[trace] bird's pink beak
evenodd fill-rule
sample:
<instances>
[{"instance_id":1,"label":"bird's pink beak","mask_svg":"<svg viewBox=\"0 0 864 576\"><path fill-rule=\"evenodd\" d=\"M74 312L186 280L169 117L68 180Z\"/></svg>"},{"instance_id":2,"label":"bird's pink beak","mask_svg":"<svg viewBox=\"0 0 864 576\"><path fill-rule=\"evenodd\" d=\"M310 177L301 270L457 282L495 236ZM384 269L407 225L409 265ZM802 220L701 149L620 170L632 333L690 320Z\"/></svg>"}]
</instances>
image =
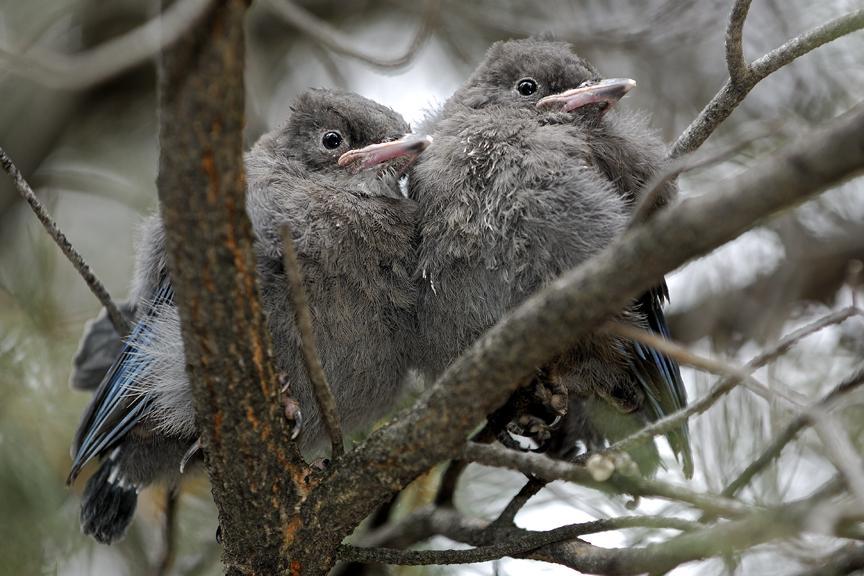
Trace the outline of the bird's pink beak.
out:
<instances>
[{"instance_id":1,"label":"bird's pink beak","mask_svg":"<svg viewBox=\"0 0 864 576\"><path fill-rule=\"evenodd\" d=\"M587 85L582 86L542 98L535 104L538 108L562 105L562 111L569 112L583 107L587 105L596 103L605 104L604 110L612 106L628 93L636 84L635 80L629 79L615 78L617 79L606 79Z\"/></svg>"},{"instance_id":2,"label":"bird's pink beak","mask_svg":"<svg viewBox=\"0 0 864 576\"><path fill-rule=\"evenodd\" d=\"M397 158L407 158L412 161L432 143L432 136L425 136L407 135L398 140L370 145L360 149L350 150L342 155L338 160L339 166L345 167L352 166L359 170L367 169Z\"/></svg>"}]
</instances>

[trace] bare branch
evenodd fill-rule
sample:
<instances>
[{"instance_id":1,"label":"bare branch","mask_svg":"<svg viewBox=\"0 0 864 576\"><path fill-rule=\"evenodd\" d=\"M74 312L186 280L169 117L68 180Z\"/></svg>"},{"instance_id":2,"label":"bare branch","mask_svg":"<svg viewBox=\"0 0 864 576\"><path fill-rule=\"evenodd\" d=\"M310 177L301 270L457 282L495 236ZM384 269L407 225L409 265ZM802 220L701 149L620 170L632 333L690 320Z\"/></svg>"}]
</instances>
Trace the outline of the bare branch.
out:
<instances>
[{"instance_id":1,"label":"bare branch","mask_svg":"<svg viewBox=\"0 0 864 576\"><path fill-rule=\"evenodd\" d=\"M462 517L453 511L444 509L423 511L424 519L430 530L429 535L440 534L452 540L476 546L473 550L437 550L420 552L388 549L341 546L339 552L341 557L367 561L400 564L461 563L494 559L493 553L557 563L585 573L619 575L630 574L663 573L683 563L754 546L774 539L791 536L801 531L815 518L824 515L836 517L835 525L850 521L850 517L822 503L835 493L836 482L832 481L808 498L775 508L758 511L733 521L718 524L709 528L689 521L667 518L628 516L571 525L544 532L534 532L516 528L481 524ZM639 547L606 549L589 544L577 537L587 534L630 527L643 527L681 530L686 532L665 542ZM543 541L547 543L523 552L517 551Z\"/></svg>"},{"instance_id":2,"label":"bare branch","mask_svg":"<svg viewBox=\"0 0 864 576\"><path fill-rule=\"evenodd\" d=\"M318 353L310 309L304 287L304 279L298 260L291 232L287 225L282 229L283 245L283 256L285 272L289 284L296 324L300 338L304 364L315 394L327 432L331 441L331 455L334 460L344 453L344 447L341 427L339 422L335 398L329 385Z\"/></svg>"},{"instance_id":3,"label":"bare branch","mask_svg":"<svg viewBox=\"0 0 864 576\"><path fill-rule=\"evenodd\" d=\"M773 439L756 460L755 460L720 493L727 497L733 497L760 472L777 457L786 445L793 440L802 429L810 422L806 412L800 414L795 418ZM824 410L830 409L837 399L861 386L864 382L864 370L859 370L842 382L814 406Z\"/></svg>"},{"instance_id":4,"label":"bare branch","mask_svg":"<svg viewBox=\"0 0 864 576\"><path fill-rule=\"evenodd\" d=\"M857 573L864 568L864 546L859 545L850 548L844 551L834 551L820 562L818 567L811 567L796 576L843 576L850 574Z\"/></svg>"},{"instance_id":5,"label":"bare branch","mask_svg":"<svg viewBox=\"0 0 864 576\"><path fill-rule=\"evenodd\" d=\"M637 341L651 347L682 364L692 366L716 375L734 378L738 383L752 378L753 368L747 369L734 366L715 358L710 358L693 353L685 347L669 339L661 337L656 334L637 327L619 322L607 322L599 331L617 336L624 339Z\"/></svg>"},{"instance_id":6,"label":"bare branch","mask_svg":"<svg viewBox=\"0 0 864 576\"><path fill-rule=\"evenodd\" d=\"M512 526L518 513L530 499L542 490L549 482L539 478L532 477L508 503L504 509L493 523L495 525Z\"/></svg>"},{"instance_id":7,"label":"bare branch","mask_svg":"<svg viewBox=\"0 0 864 576\"><path fill-rule=\"evenodd\" d=\"M179 486L172 489L168 489L165 494L163 528L162 532L163 538L163 548L159 556L155 571L155 576L167 576L175 565L178 533L177 519L178 513Z\"/></svg>"},{"instance_id":8,"label":"bare branch","mask_svg":"<svg viewBox=\"0 0 864 576\"><path fill-rule=\"evenodd\" d=\"M101 282L97 278L81 255L71 244L34 193L30 186L4 150L0 147L0 163L11 178L16 188L22 197L28 204L45 229L85 282L89 288L106 310L112 324L118 335L124 335L129 333L129 323L120 311Z\"/></svg>"},{"instance_id":9,"label":"bare branch","mask_svg":"<svg viewBox=\"0 0 864 576\"><path fill-rule=\"evenodd\" d=\"M434 501L437 507L452 507L454 504L454 499L459 480L468 463L462 460L456 459L449 462L441 476L441 480ZM472 441L482 443L490 443L495 441L496 437L495 433L488 423L470 439Z\"/></svg>"},{"instance_id":10,"label":"bare branch","mask_svg":"<svg viewBox=\"0 0 864 576\"><path fill-rule=\"evenodd\" d=\"M864 511L864 466L857 451L844 431L834 422L830 420L824 410L817 406L809 410L809 418L824 447L827 457L842 475L850 491L857 501L860 510Z\"/></svg>"},{"instance_id":11,"label":"bare branch","mask_svg":"<svg viewBox=\"0 0 864 576\"><path fill-rule=\"evenodd\" d=\"M365 53L345 40L344 33L314 15L292 0L270 0L268 4L278 15L298 31L309 36L332 51L360 61L375 67L387 70L400 68L410 63L431 35L436 25L440 0L426 0L426 6L422 21L411 43L403 53L394 58L379 57Z\"/></svg>"},{"instance_id":12,"label":"bare branch","mask_svg":"<svg viewBox=\"0 0 864 576\"><path fill-rule=\"evenodd\" d=\"M170 46L192 28L212 4L213 0L178 0L157 17L124 35L77 54L48 53L16 54L0 49L0 66L13 73L51 88L75 90L86 88L110 79L156 56L160 49Z\"/></svg>"},{"instance_id":13,"label":"bare branch","mask_svg":"<svg viewBox=\"0 0 864 576\"><path fill-rule=\"evenodd\" d=\"M746 369L732 365L719 359L702 356L692 352L685 347L669 339L661 337L654 333L629 325L618 322L609 322L600 330L620 337L638 341L659 351L683 364L695 367L717 375L724 376L735 379L736 384L741 383L746 388L769 402L780 399L794 409L804 406L805 398L797 397L792 391L786 391L775 388L768 388L751 375L755 368Z\"/></svg>"},{"instance_id":14,"label":"bare branch","mask_svg":"<svg viewBox=\"0 0 864 576\"><path fill-rule=\"evenodd\" d=\"M757 82L800 57L821 46L846 35L864 28L864 9L860 9L834 19L807 32L787 42L754 61L750 66L753 79Z\"/></svg>"},{"instance_id":15,"label":"bare branch","mask_svg":"<svg viewBox=\"0 0 864 576\"><path fill-rule=\"evenodd\" d=\"M598 520L564 526L547 531L530 531L512 527L492 525L485 526L468 523L456 513L439 510L425 512L427 524L432 528L426 537L439 535L478 546L470 550L438 550L412 551L390 548L374 548L342 545L339 550L340 559L347 560L407 565L458 564L488 561L506 556L517 557L548 544L570 540L585 535L630 528L670 529L684 531L690 531L702 528L702 524L682 519L651 516L628 516Z\"/></svg>"},{"instance_id":16,"label":"bare branch","mask_svg":"<svg viewBox=\"0 0 864 576\"><path fill-rule=\"evenodd\" d=\"M740 376L728 376L718 381L707 394L680 410L653 423L612 445L609 451L627 451L657 436L675 429L685 420L695 415L702 414L738 385L742 380ZM786 352L795 344L802 339L831 325L838 324L857 314L857 309L850 307L828 315L791 333L783 338L769 350L752 359L746 366L748 370L753 371L767 364Z\"/></svg>"},{"instance_id":17,"label":"bare branch","mask_svg":"<svg viewBox=\"0 0 864 576\"><path fill-rule=\"evenodd\" d=\"M698 148L734 110L758 82L785 65L820 46L864 27L864 9L859 9L815 28L793 39L758 59L750 65L749 72L738 83L728 79L725 84L675 142L670 153L670 157L677 158Z\"/></svg>"},{"instance_id":18,"label":"bare branch","mask_svg":"<svg viewBox=\"0 0 864 576\"><path fill-rule=\"evenodd\" d=\"M745 83L750 71L743 54L743 29L752 0L735 0L729 19L726 34L726 60L731 82L735 85Z\"/></svg>"},{"instance_id":19,"label":"bare branch","mask_svg":"<svg viewBox=\"0 0 864 576\"><path fill-rule=\"evenodd\" d=\"M655 497L689 504L713 514L731 517L739 516L749 511L749 507L741 503L724 497L698 493L683 487L641 477L632 462L624 461L623 470L619 463L613 462L616 470L607 480L600 480L591 470L591 464L582 466L552 459L542 455L506 449L500 446L469 443L463 451L466 458L481 464L518 470L548 480L565 480L607 492L630 494L636 496ZM615 454L609 457L614 460ZM628 470L628 466L635 469Z\"/></svg>"},{"instance_id":20,"label":"bare branch","mask_svg":"<svg viewBox=\"0 0 864 576\"><path fill-rule=\"evenodd\" d=\"M675 181L681 174L721 162L754 142L772 135L783 129L781 125L767 123L766 127L735 142L720 147L715 150L703 151L694 151L677 158L668 160L662 168L652 176L637 195L639 200L634 209L629 225L631 227L642 223L657 210L658 199L669 183Z\"/></svg>"}]
</instances>

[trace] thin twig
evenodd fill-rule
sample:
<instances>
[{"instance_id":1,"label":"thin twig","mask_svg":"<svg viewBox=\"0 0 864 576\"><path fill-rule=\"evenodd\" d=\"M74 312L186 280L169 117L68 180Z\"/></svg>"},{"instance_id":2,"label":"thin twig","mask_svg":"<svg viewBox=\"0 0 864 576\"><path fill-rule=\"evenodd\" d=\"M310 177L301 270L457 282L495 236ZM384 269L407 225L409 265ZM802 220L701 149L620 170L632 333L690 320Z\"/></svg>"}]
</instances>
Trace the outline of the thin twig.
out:
<instances>
[{"instance_id":1,"label":"thin twig","mask_svg":"<svg viewBox=\"0 0 864 576\"><path fill-rule=\"evenodd\" d=\"M653 333L638 327L617 322L609 322L601 328L601 331L623 338L637 341L651 347L676 360L681 364L691 366L719 376L735 378L737 383L769 402L780 399L793 409L799 409L804 405L803 398L794 398L792 393L768 388L751 375L755 368L744 368L732 365L719 359L699 355L694 353L682 345Z\"/></svg>"},{"instance_id":2,"label":"thin twig","mask_svg":"<svg viewBox=\"0 0 864 576\"><path fill-rule=\"evenodd\" d=\"M311 315L304 287L304 279L298 260L291 232L285 225L282 229L285 273L289 284L296 323L301 342L301 349L308 377L312 384L325 426L331 441L331 455L334 460L344 453L343 439L336 406L336 401L328 382L317 349Z\"/></svg>"},{"instance_id":3,"label":"thin twig","mask_svg":"<svg viewBox=\"0 0 864 576\"><path fill-rule=\"evenodd\" d=\"M864 511L864 465L857 451L850 441L848 435L833 421L829 419L825 411L818 406L808 410L809 418L824 447L826 456L842 475L851 493L857 501L860 510Z\"/></svg>"},{"instance_id":4,"label":"thin twig","mask_svg":"<svg viewBox=\"0 0 864 576\"><path fill-rule=\"evenodd\" d=\"M824 502L830 496L836 483L829 484L832 490L819 490L809 497L774 508L756 511L738 520L720 523L710 527L676 519L648 517L626 517L602 520L563 527L545 532L533 532L517 528L497 528L469 523L451 511L439 510L432 514L432 524L437 526L435 533L477 547L470 550L407 551L390 548L360 548L342 545L338 552L342 558L381 563L400 564L446 564L475 562L495 559L506 555L560 564L581 572L600 574L625 574L664 573L681 564L736 550L745 549L779 538L794 536L817 518L829 514L836 518L835 525L850 521L850 517ZM636 526L683 530L681 534L665 542L640 547L618 548L602 548L580 540L578 536L603 530ZM537 542L548 542L532 548Z\"/></svg>"},{"instance_id":5,"label":"thin twig","mask_svg":"<svg viewBox=\"0 0 864 576\"><path fill-rule=\"evenodd\" d=\"M843 550L835 550L821 560L817 566L810 567L803 571L798 573L797 576L844 576L848 574L857 573L864 568L864 546L860 545Z\"/></svg>"},{"instance_id":6,"label":"thin twig","mask_svg":"<svg viewBox=\"0 0 864 576\"><path fill-rule=\"evenodd\" d=\"M497 529L493 525L470 529L460 528L454 536L469 537L473 542L494 541L493 544L482 545L469 550L442 550L410 551L391 548L374 548L342 545L339 550L339 556L345 560L399 564L423 565L428 564L456 564L482 562L496 559L506 556L517 556L552 543L573 540L579 536L630 528L670 529L688 532L702 528L701 524L683 519L649 516L626 516L617 518L603 519L560 527L552 530L536 532L502 526ZM432 523L440 525L454 522L453 518ZM443 529L443 535L448 536L448 531Z\"/></svg>"},{"instance_id":7,"label":"thin twig","mask_svg":"<svg viewBox=\"0 0 864 576\"><path fill-rule=\"evenodd\" d=\"M441 480L434 501L435 505L439 507L453 507L455 494L459 479L469 463L459 459L454 459L449 462L441 476ZM471 438L470 441L482 443L490 443L495 441L495 434L489 424L487 424Z\"/></svg>"},{"instance_id":8,"label":"thin twig","mask_svg":"<svg viewBox=\"0 0 864 576\"><path fill-rule=\"evenodd\" d=\"M0 163L12 179L15 186L22 197L29 205L45 229L77 271L106 310L113 326L119 335L126 335L129 330L129 324L112 299L104 286L96 277L84 259L71 244L33 192L30 186L4 150L0 147Z\"/></svg>"},{"instance_id":9,"label":"thin twig","mask_svg":"<svg viewBox=\"0 0 864 576\"><path fill-rule=\"evenodd\" d=\"M76 90L86 88L110 79L153 58L164 47L170 46L196 24L211 4L213 0L179 0L157 17L121 36L107 41L97 46L77 54L41 53L16 54L0 49L0 65L11 72L52 88Z\"/></svg>"},{"instance_id":10,"label":"thin twig","mask_svg":"<svg viewBox=\"0 0 864 576\"><path fill-rule=\"evenodd\" d=\"M747 505L734 500L706 493L698 493L683 487L641 477L636 471L626 473L616 472L603 481L596 478L588 466L582 466L556 460L538 454L521 452L506 449L500 446L468 443L463 452L465 458L484 465L513 469L548 480L565 480L608 492L617 493L625 493L637 496L655 497L672 501L683 502L712 514L733 517L739 516L751 510ZM613 463L617 470L618 463Z\"/></svg>"},{"instance_id":11,"label":"thin twig","mask_svg":"<svg viewBox=\"0 0 864 576\"><path fill-rule=\"evenodd\" d=\"M808 414L804 411L795 418L773 439L756 460L752 463L722 491L721 495L728 497L733 497L745 486L762 470L776 458L787 444L793 440L802 429L806 427L809 422ZM859 370L842 382L818 402L815 406L823 410L829 410L838 398L860 387L864 382L864 370Z\"/></svg>"},{"instance_id":12,"label":"thin twig","mask_svg":"<svg viewBox=\"0 0 864 576\"><path fill-rule=\"evenodd\" d=\"M740 140L727 145L721 145L717 149L706 151L694 151L678 158L669 159L662 168L649 179L637 195L639 200L634 209L628 227L633 227L644 222L657 209L659 196L663 193L666 186L677 179L681 174L716 164L739 152L744 148L757 141L775 134L782 126L769 124L766 129L759 130L744 137Z\"/></svg>"},{"instance_id":13,"label":"thin twig","mask_svg":"<svg viewBox=\"0 0 864 576\"><path fill-rule=\"evenodd\" d=\"M682 364L692 366L716 375L736 378L740 381L751 378L752 369L746 369L734 366L717 359L699 355L692 352L685 347L671 340L635 326L617 322L607 322L599 331L625 339L637 341L658 351Z\"/></svg>"},{"instance_id":14,"label":"thin twig","mask_svg":"<svg viewBox=\"0 0 864 576\"><path fill-rule=\"evenodd\" d=\"M298 31L309 36L332 51L368 64L374 67L389 70L400 68L410 63L431 35L436 25L440 0L427 0L422 21L411 43L403 53L393 58L373 56L362 51L345 40L344 33L314 15L292 0L270 0L269 5L278 15Z\"/></svg>"},{"instance_id":15,"label":"thin twig","mask_svg":"<svg viewBox=\"0 0 864 576\"><path fill-rule=\"evenodd\" d=\"M749 73L749 68L743 54L743 29L752 0L736 0L730 15L726 33L726 58L727 66L732 83L739 84L745 82Z\"/></svg>"},{"instance_id":16,"label":"thin twig","mask_svg":"<svg viewBox=\"0 0 864 576\"><path fill-rule=\"evenodd\" d=\"M177 539L178 535L177 530L177 523L179 492L179 487L175 487L167 490L165 496L165 504L163 530L163 549L156 567L155 576L167 576L170 572L175 562L176 557Z\"/></svg>"},{"instance_id":17,"label":"thin twig","mask_svg":"<svg viewBox=\"0 0 864 576\"><path fill-rule=\"evenodd\" d=\"M685 420L706 411L741 382L742 378L738 376L728 376L719 380L705 395L681 410L662 418L612 445L608 451L628 451L658 435L664 434L675 429ZM800 340L831 325L838 324L860 313L858 309L850 307L825 316L788 334L770 349L755 357L744 367L748 370L753 371L767 364L786 352Z\"/></svg>"},{"instance_id":18,"label":"thin twig","mask_svg":"<svg viewBox=\"0 0 864 576\"><path fill-rule=\"evenodd\" d=\"M729 79L725 84L675 142L670 153L670 157L677 158L697 149L734 110L758 82L777 70L816 48L836 39L864 27L864 9L859 9L830 21L794 38L756 60L749 67L749 73L737 83Z\"/></svg>"},{"instance_id":19,"label":"thin twig","mask_svg":"<svg viewBox=\"0 0 864 576\"><path fill-rule=\"evenodd\" d=\"M510 526L514 525L515 518L518 513L530 499L538 493L548 484L547 480L532 477L509 502L493 523L493 525Z\"/></svg>"}]
</instances>

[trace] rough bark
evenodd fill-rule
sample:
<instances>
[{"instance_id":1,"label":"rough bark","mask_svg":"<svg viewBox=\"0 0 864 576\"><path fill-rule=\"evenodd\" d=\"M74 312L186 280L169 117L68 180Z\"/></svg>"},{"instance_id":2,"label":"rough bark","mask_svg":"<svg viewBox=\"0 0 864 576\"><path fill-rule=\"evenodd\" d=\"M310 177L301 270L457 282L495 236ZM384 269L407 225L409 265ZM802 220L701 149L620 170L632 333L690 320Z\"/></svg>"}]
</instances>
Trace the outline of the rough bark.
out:
<instances>
[{"instance_id":1,"label":"rough bark","mask_svg":"<svg viewBox=\"0 0 864 576\"><path fill-rule=\"evenodd\" d=\"M162 54L159 68L160 152L158 187L167 234L168 263L180 312L187 363L213 495L219 510L225 564L230 574L274 574L288 571L288 557L281 553L293 534L292 507L306 490L305 469L280 413L278 380L272 359L271 345L256 284L251 225L245 211L245 183L242 159L244 114L244 39L243 20L247 5L243 0L216 1L199 26Z\"/></svg>"}]
</instances>

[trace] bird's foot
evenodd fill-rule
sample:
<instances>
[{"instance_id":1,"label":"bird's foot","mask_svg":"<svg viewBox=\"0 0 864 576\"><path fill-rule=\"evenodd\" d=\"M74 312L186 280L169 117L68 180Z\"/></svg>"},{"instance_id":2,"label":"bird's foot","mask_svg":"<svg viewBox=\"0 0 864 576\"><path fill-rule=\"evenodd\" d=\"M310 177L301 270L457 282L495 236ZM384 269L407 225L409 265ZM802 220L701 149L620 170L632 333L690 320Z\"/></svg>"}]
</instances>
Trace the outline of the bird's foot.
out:
<instances>
[{"instance_id":1,"label":"bird's foot","mask_svg":"<svg viewBox=\"0 0 864 576\"><path fill-rule=\"evenodd\" d=\"M545 371L541 371L530 383L516 390L506 404L490 416L489 421L492 428L496 433L496 438L507 447L520 450L544 451L554 431L567 411L568 399L567 389L557 378ZM525 448L513 435L520 436L530 439L536 444L536 449Z\"/></svg>"},{"instance_id":2,"label":"bird's foot","mask_svg":"<svg viewBox=\"0 0 864 576\"><path fill-rule=\"evenodd\" d=\"M529 414L523 414L518 419L511 422L508 426L508 431L514 434L530 438L542 447L551 439L552 433L558 426L560 422L560 417L555 419L550 423L543 418Z\"/></svg>"},{"instance_id":3,"label":"bird's foot","mask_svg":"<svg viewBox=\"0 0 864 576\"><path fill-rule=\"evenodd\" d=\"M287 377L284 373L280 373L278 377L281 386L280 393L280 400L285 418L289 423L291 427L291 439L294 440L298 437L302 428L303 418L298 401L290 395L290 383Z\"/></svg>"},{"instance_id":4,"label":"bird's foot","mask_svg":"<svg viewBox=\"0 0 864 576\"><path fill-rule=\"evenodd\" d=\"M181 460L179 469L181 474L183 474L188 464L196 454L200 451L202 446L200 436L190 447L184 455Z\"/></svg>"},{"instance_id":5,"label":"bird's foot","mask_svg":"<svg viewBox=\"0 0 864 576\"><path fill-rule=\"evenodd\" d=\"M540 375L535 381L534 390L534 395L537 401L547 411L557 419L566 415L568 406L569 397L569 393L566 387L559 378L544 371Z\"/></svg>"},{"instance_id":6,"label":"bird's foot","mask_svg":"<svg viewBox=\"0 0 864 576\"><path fill-rule=\"evenodd\" d=\"M307 473L303 480L308 484L315 483L317 477L323 476L330 468L331 461L327 458L322 457L314 460L308 465Z\"/></svg>"}]
</instances>

